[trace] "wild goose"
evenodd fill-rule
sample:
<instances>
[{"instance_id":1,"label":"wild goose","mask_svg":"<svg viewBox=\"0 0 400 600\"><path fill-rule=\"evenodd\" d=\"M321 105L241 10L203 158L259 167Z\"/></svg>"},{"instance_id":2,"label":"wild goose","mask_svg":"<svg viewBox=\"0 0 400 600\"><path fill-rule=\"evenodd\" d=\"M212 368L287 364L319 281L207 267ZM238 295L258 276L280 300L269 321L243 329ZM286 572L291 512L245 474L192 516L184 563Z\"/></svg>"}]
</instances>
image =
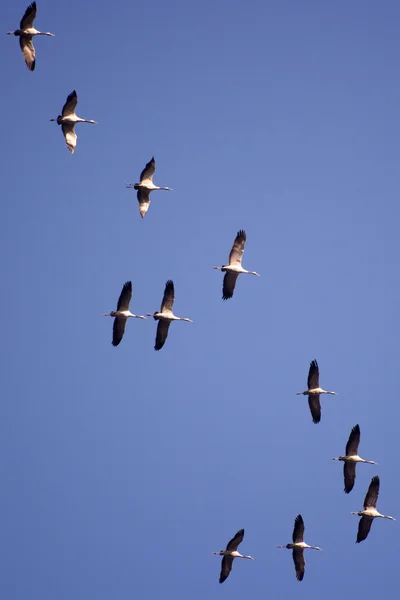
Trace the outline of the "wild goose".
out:
<instances>
[{"instance_id":1,"label":"wild goose","mask_svg":"<svg viewBox=\"0 0 400 600\"><path fill-rule=\"evenodd\" d=\"M180 318L175 316L172 312L175 298L174 289L174 285L172 280L168 280L165 285L165 289L160 311L153 314L147 312L147 316L153 316L154 320L158 320L156 339L154 349L158 351L163 347L167 338L169 327L172 321L180 320L178 321L194 322L188 318Z\"/></svg>"},{"instance_id":2,"label":"wild goose","mask_svg":"<svg viewBox=\"0 0 400 600\"><path fill-rule=\"evenodd\" d=\"M313 360L310 365L307 384L309 388L305 391L295 393L298 395L308 395L309 406L312 417L314 423L319 423L321 419L321 415L320 394L325 394L336 395L336 392L331 391L327 391L319 387L319 369L317 361Z\"/></svg>"},{"instance_id":3,"label":"wild goose","mask_svg":"<svg viewBox=\"0 0 400 600\"><path fill-rule=\"evenodd\" d=\"M125 331L126 322L129 317L134 318L145 319L145 316L138 316L130 312L129 308L132 295L132 282L128 281L123 286L118 302L116 311L112 311L109 313L104 313L103 316L107 316L114 317L112 346L118 346L122 339Z\"/></svg>"},{"instance_id":4,"label":"wild goose","mask_svg":"<svg viewBox=\"0 0 400 600\"><path fill-rule=\"evenodd\" d=\"M256 272L246 271L242 266L242 258L246 241L246 232L243 230L239 230L237 234L230 253L228 261L228 265L224 265L221 267L217 266L213 266L213 269L218 269L225 273L223 284L223 288L222 299L225 300L232 298L236 283L237 277L242 273L255 275L256 276L261 276Z\"/></svg>"},{"instance_id":5,"label":"wild goose","mask_svg":"<svg viewBox=\"0 0 400 600\"><path fill-rule=\"evenodd\" d=\"M160 187L153 184L153 176L155 172L155 161L154 157L147 163L140 176L140 183L128 184L125 186L137 190L137 197L139 204L139 213L143 219L148 210L151 202L150 199L150 193L155 190L167 190L171 192L172 188L166 187Z\"/></svg>"},{"instance_id":6,"label":"wild goose","mask_svg":"<svg viewBox=\"0 0 400 600\"><path fill-rule=\"evenodd\" d=\"M51 36L54 37L54 34L47 32L41 32L35 29L33 25L36 16L37 10L36 2L32 2L25 11L25 13L20 22L20 29L6 33L9 35L19 36L20 45L25 61L27 67L30 71L34 71L36 62L35 51L32 40L34 36L39 35Z\"/></svg>"},{"instance_id":7,"label":"wild goose","mask_svg":"<svg viewBox=\"0 0 400 600\"><path fill-rule=\"evenodd\" d=\"M244 536L244 529L240 529L235 535L228 543L226 549L218 552L213 552L213 554L219 555L223 555L221 566L221 570L220 574L219 583L223 583L227 578L231 572L234 558L241 558L253 560L255 559L251 556L241 555L237 550L238 546L240 545L243 540Z\"/></svg>"},{"instance_id":8,"label":"wild goose","mask_svg":"<svg viewBox=\"0 0 400 600\"><path fill-rule=\"evenodd\" d=\"M363 459L358 455L358 448L360 441L360 428L357 423L352 429L346 446L345 455L334 458L331 460L344 461L344 483L345 485L344 490L346 494L350 493L354 486L356 475L356 463L358 462L372 464L377 464L376 462Z\"/></svg>"},{"instance_id":9,"label":"wild goose","mask_svg":"<svg viewBox=\"0 0 400 600\"><path fill-rule=\"evenodd\" d=\"M379 494L380 481L379 476L374 476L371 480L364 502L364 509L361 511L351 513L362 517L359 522L358 532L356 542L357 543L364 541L367 537L371 528L372 524L374 518L384 518L392 520L397 520L393 517L380 514L377 510L376 506Z\"/></svg>"},{"instance_id":10,"label":"wild goose","mask_svg":"<svg viewBox=\"0 0 400 600\"><path fill-rule=\"evenodd\" d=\"M57 117L57 119L49 119L53 122L55 121L61 126L66 142L67 147L72 154L74 154L76 146L77 136L74 129L75 124L83 122L86 123L99 124L93 120L86 120L79 117L74 113L78 102L78 98L75 90L70 94L69 94L62 110L62 114Z\"/></svg>"},{"instance_id":11,"label":"wild goose","mask_svg":"<svg viewBox=\"0 0 400 600\"><path fill-rule=\"evenodd\" d=\"M313 549L321 551L323 550L321 548L304 543L304 532L305 528L303 519L301 513L295 519L292 537L293 543L288 544L285 546L277 546L277 548L283 548L292 549L293 551L292 555L295 567L297 581L302 581L304 576L305 568L304 549Z\"/></svg>"}]
</instances>

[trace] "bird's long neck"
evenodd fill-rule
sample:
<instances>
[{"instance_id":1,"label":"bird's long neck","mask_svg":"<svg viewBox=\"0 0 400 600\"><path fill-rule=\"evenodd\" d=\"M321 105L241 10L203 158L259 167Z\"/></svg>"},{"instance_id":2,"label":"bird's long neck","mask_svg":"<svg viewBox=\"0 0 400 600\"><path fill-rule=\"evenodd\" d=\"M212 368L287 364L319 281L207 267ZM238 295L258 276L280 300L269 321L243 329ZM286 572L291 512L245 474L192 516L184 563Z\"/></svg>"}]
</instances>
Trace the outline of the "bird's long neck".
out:
<instances>
[{"instance_id":1,"label":"bird's long neck","mask_svg":"<svg viewBox=\"0 0 400 600\"><path fill-rule=\"evenodd\" d=\"M213 269L222 270L222 267L218 266L213 266Z\"/></svg>"}]
</instances>

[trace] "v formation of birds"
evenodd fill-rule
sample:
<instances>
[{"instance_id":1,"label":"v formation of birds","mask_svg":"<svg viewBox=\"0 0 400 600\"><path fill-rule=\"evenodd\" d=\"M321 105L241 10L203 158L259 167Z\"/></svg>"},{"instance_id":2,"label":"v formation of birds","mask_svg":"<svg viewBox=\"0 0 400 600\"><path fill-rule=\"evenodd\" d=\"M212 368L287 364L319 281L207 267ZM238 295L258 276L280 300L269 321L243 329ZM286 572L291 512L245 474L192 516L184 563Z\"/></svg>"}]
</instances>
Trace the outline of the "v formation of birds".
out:
<instances>
[{"instance_id":1,"label":"v formation of birds","mask_svg":"<svg viewBox=\"0 0 400 600\"><path fill-rule=\"evenodd\" d=\"M190 318L174 316L173 311L175 296L174 282L169 279L165 285L160 311L140 316L133 314L130 310L132 295L132 283L128 280L123 286L117 304L117 310L103 314L114 318L113 327L112 346L118 346L122 340L128 318L144 319L151 317L158 322L154 349L158 351L164 347L168 335L170 324L174 321L192 322ZM241 265L246 241L246 232L239 229L229 255L228 264L214 267L224 273L222 293L222 299L227 300L233 297L237 279L240 274L248 274L259 276L258 272L245 270ZM35 35L55 36L49 32L39 32L34 26L37 10L36 2L32 2L27 8L20 22L20 28L7 34L19 37L20 46L27 68L31 71L35 71L36 55L33 40ZM390 516L379 513L376 509L381 479L373 475L365 497L362 510L350 513L360 516L356 544L365 541L375 518L395 519ZM347 495L351 492L355 484L357 463L378 464L373 461L361 458L358 454L358 448L360 441L360 428L358 424L351 429L344 455L331 459L343 462L344 490ZM78 101L77 93L74 89L68 96L60 115L55 119L50 119L61 126L68 150L73 154L76 150L77 136L75 132L75 125L80 122L98 124L93 120L81 119L75 112ZM276 547L291 549L297 580L302 581L305 571L304 549L323 550L319 547L309 545L304 542L305 527L303 518L300 513L295 519L291 543ZM321 409L320 396L324 394L335 396L336 392L324 390L319 384L319 367L316 359L310 362L306 391L296 393L307 396L312 420L317 425L321 419ZM136 190L140 214L143 219L150 207L150 193L156 190L172 190L168 187L158 187L153 182L156 164L153 156L141 172L139 183L126 185ZM244 538L244 529L240 529L228 543L225 550L213 553L223 556L219 581L221 584L229 577L235 557L254 560L252 556L239 554L238 549Z\"/></svg>"}]
</instances>

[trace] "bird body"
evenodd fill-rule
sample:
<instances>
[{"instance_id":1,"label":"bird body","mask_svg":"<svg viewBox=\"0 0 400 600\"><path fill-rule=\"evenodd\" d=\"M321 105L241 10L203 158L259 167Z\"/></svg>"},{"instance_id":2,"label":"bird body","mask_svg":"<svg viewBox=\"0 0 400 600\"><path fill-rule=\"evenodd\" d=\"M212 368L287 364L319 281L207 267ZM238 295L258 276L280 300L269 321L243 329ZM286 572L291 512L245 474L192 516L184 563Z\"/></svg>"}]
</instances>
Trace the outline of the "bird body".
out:
<instances>
[{"instance_id":1,"label":"bird body","mask_svg":"<svg viewBox=\"0 0 400 600\"><path fill-rule=\"evenodd\" d=\"M165 285L165 289L160 311L157 311L153 313L147 313L147 316L152 316L154 320L159 321L157 328L156 340L154 349L158 351L163 347L167 338L169 327L172 321L180 321L193 322L191 319L178 317L173 314L173 306L175 297L174 292L174 285L172 280L168 280Z\"/></svg>"},{"instance_id":2,"label":"bird body","mask_svg":"<svg viewBox=\"0 0 400 600\"><path fill-rule=\"evenodd\" d=\"M373 522L374 518L385 518L391 520L396 520L394 517L382 514L377 511L376 506L379 494L380 482L379 476L374 476L371 480L364 502L363 510L350 513L356 515L363 517L360 519L357 536L356 543L359 543L367 538Z\"/></svg>"},{"instance_id":3,"label":"bird body","mask_svg":"<svg viewBox=\"0 0 400 600\"><path fill-rule=\"evenodd\" d=\"M62 114L55 119L50 119L50 121L57 122L58 125L61 125L66 142L67 147L72 154L74 154L76 146L77 136L74 129L75 124L82 122L95 124L99 124L96 121L83 119L79 117L74 113L78 102L78 98L75 90L70 94L69 94L62 110Z\"/></svg>"},{"instance_id":4,"label":"bird body","mask_svg":"<svg viewBox=\"0 0 400 600\"><path fill-rule=\"evenodd\" d=\"M239 274L251 274L256 276L260 276L257 272L245 270L242 266L242 259L246 238L246 232L243 230L239 230L237 234L229 256L228 265L214 266L213 269L220 270L225 273L223 284L223 290L222 299L225 300L232 298L236 283L237 278Z\"/></svg>"},{"instance_id":5,"label":"bird body","mask_svg":"<svg viewBox=\"0 0 400 600\"><path fill-rule=\"evenodd\" d=\"M24 15L21 20L19 29L7 32L8 35L18 36L20 39L20 46L23 53L26 65L30 71L34 71L36 59L35 51L32 40L35 35L42 35L54 37L54 34L47 32L41 32L34 27L33 25L37 10L36 2L32 2L27 8Z\"/></svg>"},{"instance_id":6,"label":"bird body","mask_svg":"<svg viewBox=\"0 0 400 600\"><path fill-rule=\"evenodd\" d=\"M309 406L312 417L314 423L319 423L321 419L321 412L320 395L325 394L336 395L336 392L324 390L319 384L319 367L317 361L313 360L310 364L307 385L308 385L308 389L302 392L297 392L296 395L307 395L309 400Z\"/></svg>"},{"instance_id":7,"label":"bird body","mask_svg":"<svg viewBox=\"0 0 400 600\"><path fill-rule=\"evenodd\" d=\"M304 534L305 528L303 519L300 513L295 519L293 532L292 535L292 543L284 545L277 546L277 548L284 548L293 550L292 556L295 567L296 575L297 580L302 581L305 571L304 549L314 549L319 551L323 550L319 547L309 545L304 542Z\"/></svg>"},{"instance_id":8,"label":"bird body","mask_svg":"<svg viewBox=\"0 0 400 600\"><path fill-rule=\"evenodd\" d=\"M130 302L132 297L132 284L130 280L124 284L118 302L116 311L112 311L109 313L104 313L103 316L107 316L114 317L112 346L118 346L121 341L124 334L127 318L133 318L146 319L146 317L133 314L129 309Z\"/></svg>"},{"instance_id":9,"label":"bird body","mask_svg":"<svg viewBox=\"0 0 400 600\"><path fill-rule=\"evenodd\" d=\"M231 572L234 558L240 558L254 560L252 556L247 555L243 555L236 550L243 540L244 536L244 529L240 529L235 535L228 543L226 549L218 552L213 552L213 554L218 555L222 555L223 557L221 565L221 571L219 581L219 583L223 583L227 578Z\"/></svg>"},{"instance_id":10,"label":"bird body","mask_svg":"<svg viewBox=\"0 0 400 600\"><path fill-rule=\"evenodd\" d=\"M173 188L165 187L160 187L155 185L152 180L155 172L155 161L154 156L145 166L140 176L140 183L128 184L126 187L137 190L137 197L139 204L139 213L143 219L148 210L151 202L150 199L150 192L157 190L164 190L171 191Z\"/></svg>"},{"instance_id":11,"label":"bird body","mask_svg":"<svg viewBox=\"0 0 400 600\"><path fill-rule=\"evenodd\" d=\"M357 423L351 430L348 441L346 445L346 454L332 459L335 460L344 462L344 481L345 485L344 489L345 493L350 493L354 486L356 475L356 463L361 462L361 463L376 464L378 463L361 458L358 454L358 448L360 440L360 428Z\"/></svg>"}]
</instances>

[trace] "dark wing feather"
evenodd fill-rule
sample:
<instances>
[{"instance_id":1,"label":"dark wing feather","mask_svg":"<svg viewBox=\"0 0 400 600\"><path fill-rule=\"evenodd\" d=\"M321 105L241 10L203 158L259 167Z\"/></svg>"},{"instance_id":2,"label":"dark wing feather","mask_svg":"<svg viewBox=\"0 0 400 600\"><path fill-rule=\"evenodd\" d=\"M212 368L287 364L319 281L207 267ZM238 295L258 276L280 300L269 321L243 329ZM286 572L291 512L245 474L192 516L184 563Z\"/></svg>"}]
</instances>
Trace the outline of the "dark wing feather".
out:
<instances>
[{"instance_id":1,"label":"dark wing feather","mask_svg":"<svg viewBox=\"0 0 400 600\"><path fill-rule=\"evenodd\" d=\"M312 360L310 364L309 372L308 377L308 389L314 389L319 387L319 369L318 364L316 360Z\"/></svg>"},{"instance_id":2,"label":"dark wing feather","mask_svg":"<svg viewBox=\"0 0 400 600\"><path fill-rule=\"evenodd\" d=\"M131 281L127 281L123 286L121 293L119 297L117 307L117 311L122 311L129 310L129 307L132 296L132 283Z\"/></svg>"},{"instance_id":3,"label":"dark wing feather","mask_svg":"<svg viewBox=\"0 0 400 600\"><path fill-rule=\"evenodd\" d=\"M164 345L168 335L168 332L171 321L167 321L163 319L160 319L158 323L156 336L156 340L154 348L157 351L161 349Z\"/></svg>"},{"instance_id":4,"label":"dark wing feather","mask_svg":"<svg viewBox=\"0 0 400 600\"><path fill-rule=\"evenodd\" d=\"M113 327L113 336L112 345L114 346L118 346L122 339L124 334L127 319L123 317L115 317Z\"/></svg>"},{"instance_id":5,"label":"dark wing feather","mask_svg":"<svg viewBox=\"0 0 400 600\"><path fill-rule=\"evenodd\" d=\"M232 556L223 556L221 566L221 571L219 581L219 583L223 583L226 580L230 573L232 569L233 560L234 560Z\"/></svg>"},{"instance_id":6,"label":"dark wing feather","mask_svg":"<svg viewBox=\"0 0 400 600\"><path fill-rule=\"evenodd\" d=\"M23 36L20 36L19 41L21 50L22 50L25 62L27 67L30 71L34 71L35 67L35 51L32 40L27 38Z\"/></svg>"},{"instance_id":7,"label":"dark wing feather","mask_svg":"<svg viewBox=\"0 0 400 600\"><path fill-rule=\"evenodd\" d=\"M376 506L379 494L379 489L380 483L379 476L374 476L371 480L364 502L364 510L371 507L376 508Z\"/></svg>"},{"instance_id":8,"label":"dark wing feather","mask_svg":"<svg viewBox=\"0 0 400 600\"><path fill-rule=\"evenodd\" d=\"M235 535L228 543L226 549L228 551L236 551L238 547L241 543L243 541L244 535L244 529L240 529Z\"/></svg>"},{"instance_id":9,"label":"dark wing feather","mask_svg":"<svg viewBox=\"0 0 400 600\"><path fill-rule=\"evenodd\" d=\"M347 494L351 492L354 486L356 475L356 463L353 463L345 462L343 471L344 473L344 490Z\"/></svg>"},{"instance_id":10,"label":"dark wing feather","mask_svg":"<svg viewBox=\"0 0 400 600\"><path fill-rule=\"evenodd\" d=\"M238 231L238 232L231 250L228 263L230 265L241 265L242 258L244 250L246 239L246 232L243 230Z\"/></svg>"},{"instance_id":11,"label":"dark wing feather","mask_svg":"<svg viewBox=\"0 0 400 600\"><path fill-rule=\"evenodd\" d=\"M357 455L358 453L358 448L360 440L360 429L358 424L356 424L352 429L347 443L346 446L346 456L350 456Z\"/></svg>"},{"instance_id":12,"label":"dark wing feather","mask_svg":"<svg viewBox=\"0 0 400 600\"><path fill-rule=\"evenodd\" d=\"M365 516L362 516L359 522L358 531L357 536L356 543L360 543L366 539L370 531L372 525L373 519L373 518Z\"/></svg>"},{"instance_id":13,"label":"dark wing feather","mask_svg":"<svg viewBox=\"0 0 400 600\"><path fill-rule=\"evenodd\" d=\"M226 272L224 277L223 284L223 290L222 299L225 300L232 298L234 291L237 279L239 274L238 273L230 272Z\"/></svg>"},{"instance_id":14,"label":"dark wing feather","mask_svg":"<svg viewBox=\"0 0 400 600\"><path fill-rule=\"evenodd\" d=\"M20 29L23 30L28 29L33 27L33 23L36 16L37 9L36 4L36 2L32 2L27 8L20 22Z\"/></svg>"},{"instance_id":15,"label":"dark wing feather","mask_svg":"<svg viewBox=\"0 0 400 600\"><path fill-rule=\"evenodd\" d=\"M174 294L174 284L172 280L168 280L165 285L165 289L160 312L168 311L172 311L175 297Z\"/></svg>"},{"instance_id":16,"label":"dark wing feather","mask_svg":"<svg viewBox=\"0 0 400 600\"><path fill-rule=\"evenodd\" d=\"M142 218L144 218L148 210L151 203L150 196L150 190L147 189L140 186L137 192L137 197L139 204L139 211Z\"/></svg>"},{"instance_id":17,"label":"dark wing feather","mask_svg":"<svg viewBox=\"0 0 400 600\"><path fill-rule=\"evenodd\" d=\"M305 541L304 540L304 532L305 528L303 519L301 514L299 514L295 519L293 532L292 537L293 543L297 543Z\"/></svg>"},{"instance_id":18,"label":"dark wing feather","mask_svg":"<svg viewBox=\"0 0 400 600\"><path fill-rule=\"evenodd\" d=\"M142 171L140 177L140 182L144 181L145 180L152 180L155 170L155 160L153 156L152 158L146 165Z\"/></svg>"},{"instance_id":19,"label":"dark wing feather","mask_svg":"<svg viewBox=\"0 0 400 600\"><path fill-rule=\"evenodd\" d=\"M78 100L76 91L74 90L73 92L69 94L65 103L62 110L62 116L65 117L75 113L75 109L77 105Z\"/></svg>"},{"instance_id":20,"label":"dark wing feather","mask_svg":"<svg viewBox=\"0 0 400 600\"><path fill-rule=\"evenodd\" d=\"M320 422L321 418L321 412L320 395L318 394L313 394L308 396L308 401L310 410L312 417L314 423L317 424Z\"/></svg>"},{"instance_id":21,"label":"dark wing feather","mask_svg":"<svg viewBox=\"0 0 400 600\"><path fill-rule=\"evenodd\" d=\"M305 568L304 550L293 550L292 557L293 555L293 560L295 567L296 574L296 578L298 581L302 581L304 576Z\"/></svg>"}]
</instances>

